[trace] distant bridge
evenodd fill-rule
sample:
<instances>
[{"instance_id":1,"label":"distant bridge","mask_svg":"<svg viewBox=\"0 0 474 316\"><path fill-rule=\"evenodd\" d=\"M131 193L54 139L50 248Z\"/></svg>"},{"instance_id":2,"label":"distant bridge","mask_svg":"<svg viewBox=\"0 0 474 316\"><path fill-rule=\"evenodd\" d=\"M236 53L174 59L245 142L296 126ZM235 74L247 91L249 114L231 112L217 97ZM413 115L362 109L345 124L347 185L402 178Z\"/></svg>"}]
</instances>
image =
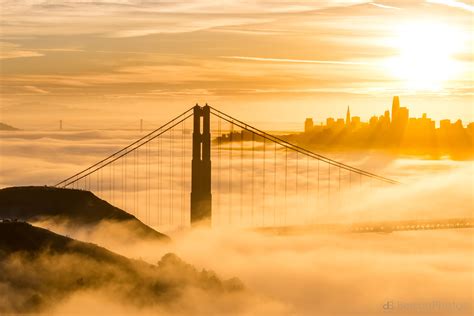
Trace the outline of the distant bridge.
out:
<instances>
[{"instance_id":1,"label":"distant bridge","mask_svg":"<svg viewBox=\"0 0 474 316\"><path fill-rule=\"evenodd\" d=\"M451 218L449 219L421 220L389 221L381 222L371 222L348 224L326 224L310 225L292 226L270 227L261 227L256 229L256 231L266 233L281 235L294 235L315 232L328 232L371 233L388 233L400 231L432 230L470 228L474 228L474 218Z\"/></svg>"},{"instance_id":2,"label":"distant bridge","mask_svg":"<svg viewBox=\"0 0 474 316\"><path fill-rule=\"evenodd\" d=\"M168 122L125 147L87 168L56 184L57 187L72 188L87 190L134 215L147 224L165 230L177 229L200 223L213 226L276 227L283 231L292 226L311 226L326 220L334 210L363 202L363 194L377 194L378 190L385 190L399 183L395 180L326 157L263 131L207 105L203 107L196 105ZM358 231L388 231L418 229L419 225L413 222L405 223L400 222L370 225L357 224L351 229ZM438 229L443 223L426 223L424 229ZM470 226L462 225L447 228L460 228Z\"/></svg>"}]
</instances>

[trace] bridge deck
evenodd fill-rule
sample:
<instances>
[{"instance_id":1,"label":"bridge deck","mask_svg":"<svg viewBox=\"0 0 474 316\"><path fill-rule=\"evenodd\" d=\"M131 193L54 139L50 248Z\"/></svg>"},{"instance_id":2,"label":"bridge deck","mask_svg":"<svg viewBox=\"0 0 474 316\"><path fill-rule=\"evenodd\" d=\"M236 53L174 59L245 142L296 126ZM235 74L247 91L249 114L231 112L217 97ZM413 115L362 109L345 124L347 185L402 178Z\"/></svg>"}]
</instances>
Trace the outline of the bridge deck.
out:
<instances>
[{"instance_id":1,"label":"bridge deck","mask_svg":"<svg viewBox=\"0 0 474 316\"><path fill-rule=\"evenodd\" d=\"M385 222L372 222L345 224L319 224L295 226L263 227L255 229L256 231L266 233L286 235L301 234L313 232L339 232L362 233L388 233L398 231L430 230L449 229L457 229L474 228L474 218L453 218L449 219L425 220L383 221Z\"/></svg>"}]
</instances>

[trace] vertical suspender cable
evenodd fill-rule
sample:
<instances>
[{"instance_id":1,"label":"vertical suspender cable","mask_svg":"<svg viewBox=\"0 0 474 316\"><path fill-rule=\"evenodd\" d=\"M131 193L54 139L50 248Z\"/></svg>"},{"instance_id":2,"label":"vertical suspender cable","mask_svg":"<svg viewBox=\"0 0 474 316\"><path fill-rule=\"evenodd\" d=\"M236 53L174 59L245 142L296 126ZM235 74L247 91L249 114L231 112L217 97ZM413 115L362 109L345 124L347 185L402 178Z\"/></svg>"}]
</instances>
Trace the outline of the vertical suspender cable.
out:
<instances>
[{"instance_id":1,"label":"vertical suspender cable","mask_svg":"<svg viewBox=\"0 0 474 316\"><path fill-rule=\"evenodd\" d=\"M320 209L321 204L320 201L320 161L318 158L317 163L317 194L316 205L316 209L315 218L316 218Z\"/></svg>"},{"instance_id":2,"label":"vertical suspender cable","mask_svg":"<svg viewBox=\"0 0 474 316\"><path fill-rule=\"evenodd\" d=\"M150 164L151 160L150 156L151 152L150 146L150 142L147 142L147 221L149 225L151 222L151 195L150 191L151 187L151 183L150 179L151 175L151 168Z\"/></svg>"},{"instance_id":3,"label":"vertical suspender cable","mask_svg":"<svg viewBox=\"0 0 474 316\"><path fill-rule=\"evenodd\" d=\"M338 173L339 171L338 178L338 194L339 196L338 201L339 199L338 203L339 208L340 207L342 202L342 198L341 185L341 168L338 168Z\"/></svg>"},{"instance_id":4,"label":"vertical suspender cable","mask_svg":"<svg viewBox=\"0 0 474 316\"><path fill-rule=\"evenodd\" d=\"M298 162L299 158L298 152L296 152L296 159L295 157L296 162L295 163L296 165L295 170L296 168L295 175L295 183L295 198L298 199L298 186L299 170L299 166Z\"/></svg>"},{"instance_id":5,"label":"vertical suspender cable","mask_svg":"<svg viewBox=\"0 0 474 316\"><path fill-rule=\"evenodd\" d=\"M263 162L262 181L262 224L264 227L265 223L265 198L265 188L266 190L265 183L265 179L266 171L265 173L266 163L266 139L264 138L262 138L263 142Z\"/></svg>"},{"instance_id":6,"label":"vertical suspender cable","mask_svg":"<svg viewBox=\"0 0 474 316\"><path fill-rule=\"evenodd\" d=\"M233 139L233 135L234 125L231 121L230 125L229 144L229 182L228 186L229 190L229 211L228 218L229 224L232 224L232 173L232 169Z\"/></svg>"},{"instance_id":7,"label":"vertical suspender cable","mask_svg":"<svg viewBox=\"0 0 474 316\"><path fill-rule=\"evenodd\" d=\"M243 217L243 192L244 180L243 182L244 176L243 168L244 154L243 148L244 142L244 130L241 130L240 139L240 220L239 225L242 225Z\"/></svg>"},{"instance_id":8,"label":"vertical suspender cable","mask_svg":"<svg viewBox=\"0 0 474 316\"><path fill-rule=\"evenodd\" d=\"M169 196L170 200L168 214L168 221L171 226L173 223L173 146L173 130L172 128L169 132L169 190L170 194Z\"/></svg>"},{"instance_id":9,"label":"vertical suspender cable","mask_svg":"<svg viewBox=\"0 0 474 316\"><path fill-rule=\"evenodd\" d=\"M113 204L113 189L112 187L113 183L112 176L113 168L113 164L114 163L110 164L108 170L109 168L109 187L108 185L109 191L109 198L111 203Z\"/></svg>"},{"instance_id":10,"label":"vertical suspender cable","mask_svg":"<svg viewBox=\"0 0 474 316\"><path fill-rule=\"evenodd\" d=\"M181 227L184 227L185 199L185 180L186 182L185 175L185 126L186 128L185 122L187 121L183 121L182 125L181 150L181 155L182 153L181 160L182 164L181 165L181 223Z\"/></svg>"},{"instance_id":11,"label":"vertical suspender cable","mask_svg":"<svg viewBox=\"0 0 474 316\"><path fill-rule=\"evenodd\" d=\"M305 212L306 216L308 215L309 207L308 208L309 200L309 158L310 157L306 156L306 190L305 207Z\"/></svg>"},{"instance_id":12,"label":"vertical suspender cable","mask_svg":"<svg viewBox=\"0 0 474 316\"><path fill-rule=\"evenodd\" d=\"M276 184L277 164L277 144L278 143L274 142L274 160L273 181L274 179L273 188L273 225L276 225L276 210L277 206L276 195Z\"/></svg>"},{"instance_id":13,"label":"vertical suspender cable","mask_svg":"<svg viewBox=\"0 0 474 316\"><path fill-rule=\"evenodd\" d=\"M162 210L163 200L163 188L162 184L163 174L163 160L162 156L163 150L163 141L160 137L159 140L159 144L158 161L159 165L158 176L158 214L159 224L162 225L163 223L163 214Z\"/></svg>"},{"instance_id":14,"label":"vertical suspender cable","mask_svg":"<svg viewBox=\"0 0 474 316\"><path fill-rule=\"evenodd\" d=\"M284 195L285 199L284 218L284 224L286 224L287 220L287 207L288 209L287 200L287 186L288 168L288 149L289 148L285 147L285 176Z\"/></svg>"},{"instance_id":15,"label":"vertical suspender cable","mask_svg":"<svg viewBox=\"0 0 474 316\"><path fill-rule=\"evenodd\" d=\"M255 157L255 133L251 132L252 134L252 162L251 167L252 171L251 182L251 223L253 226L254 220L254 192L255 172L255 161L254 163Z\"/></svg>"},{"instance_id":16,"label":"vertical suspender cable","mask_svg":"<svg viewBox=\"0 0 474 316\"><path fill-rule=\"evenodd\" d=\"M222 139L221 122L221 118L218 118L218 134L217 139L218 147L217 149L218 155L217 182L217 209L219 216L219 220L222 219L221 196L221 190L223 189L221 183L221 149Z\"/></svg>"},{"instance_id":17,"label":"vertical suspender cable","mask_svg":"<svg viewBox=\"0 0 474 316\"><path fill-rule=\"evenodd\" d=\"M145 146L145 171L144 169L145 175L145 205L144 210L145 208L145 214L144 221L148 226L148 144L150 143L146 143Z\"/></svg>"},{"instance_id":18,"label":"vertical suspender cable","mask_svg":"<svg viewBox=\"0 0 474 316\"><path fill-rule=\"evenodd\" d=\"M123 175L119 178L121 178L122 200L122 209L126 211L127 209L125 206L125 159L127 159L127 155L124 155L122 159L122 168L121 175Z\"/></svg>"},{"instance_id":19,"label":"vertical suspender cable","mask_svg":"<svg viewBox=\"0 0 474 316\"><path fill-rule=\"evenodd\" d=\"M328 203L327 210L330 210L331 202L331 166L332 165L328 164Z\"/></svg>"},{"instance_id":20,"label":"vertical suspender cable","mask_svg":"<svg viewBox=\"0 0 474 316\"><path fill-rule=\"evenodd\" d=\"M115 163L111 163L112 173L112 180L111 184L112 190L112 198L111 203L115 205L116 204L115 201Z\"/></svg>"},{"instance_id":21,"label":"vertical suspender cable","mask_svg":"<svg viewBox=\"0 0 474 316\"><path fill-rule=\"evenodd\" d=\"M127 170L127 164L128 154L124 156L124 208L128 213L127 198L128 192L127 179L128 175Z\"/></svg>"},{"instance_id":22,"label":"vertical suspender cable","mask_svg":"<svg viewBox=\"0 0 474 316\"><path fill-rule=\"evenodd\" d=\"M138 217L139 213L138 208L138 150L137 148L134 152L135 155L134 160L134 211L136 216Z\"/></svg>"}]
</instances>

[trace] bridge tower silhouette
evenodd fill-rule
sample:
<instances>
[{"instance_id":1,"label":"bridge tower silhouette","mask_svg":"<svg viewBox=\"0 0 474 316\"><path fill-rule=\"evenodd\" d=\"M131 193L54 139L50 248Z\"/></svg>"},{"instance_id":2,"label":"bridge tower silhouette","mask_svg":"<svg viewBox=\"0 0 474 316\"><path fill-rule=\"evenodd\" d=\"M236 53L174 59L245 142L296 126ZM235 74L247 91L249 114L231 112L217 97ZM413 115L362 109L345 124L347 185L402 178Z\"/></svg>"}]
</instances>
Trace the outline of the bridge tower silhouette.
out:
<instances>
[{"instance_id":1,"label":"bridge tower silhouette","mask_svg":"<svg viewBox=\"0 0 474 316\"><path fill-rule=\"evenodd\" d=\"M192 155L192 173L191 208L190 212L191 224L200 224L210 226L212 218L212 205L211 182L211 144L210 121L210 108L207 104L203 107L196 105L193 109L193 132Z\"/></svg>"}]
</instances>

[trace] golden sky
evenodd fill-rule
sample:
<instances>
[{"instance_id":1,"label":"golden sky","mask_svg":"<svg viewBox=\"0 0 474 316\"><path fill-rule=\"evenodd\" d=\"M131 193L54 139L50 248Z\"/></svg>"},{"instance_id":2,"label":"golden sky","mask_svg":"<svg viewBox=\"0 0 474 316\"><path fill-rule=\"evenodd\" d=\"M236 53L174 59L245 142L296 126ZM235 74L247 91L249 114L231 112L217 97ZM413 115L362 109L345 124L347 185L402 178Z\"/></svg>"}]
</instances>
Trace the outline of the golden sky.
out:
<instances>
[{"instance_id":1,"label":"golden sky","mask_svg":"<svg viewBox=\"0 0 474 316\"><path fill-rule=\"evenodd\" d=\"M402 105L409 106L413 115L418 116L425 112L435 119L446 118L474 120L473 84L474 10L473 1L438 0L380 1L331 0L317 1L225 1L191 0L169 1L123 0L88 1L78 0L0 0L1 33L0 50L1 91L0 102L1 120L25 128L32 126L47 126L59 118L81 124L112 126L114 122L126 122L144 117L152 121L161 121L198 102L206 102L242 118L256 122L298 122L310 115L319 121L330 115L343 117L348 104L354 114L365 118L388 109L393 95L401 95Z\"/></svg>"}]
</instances>

